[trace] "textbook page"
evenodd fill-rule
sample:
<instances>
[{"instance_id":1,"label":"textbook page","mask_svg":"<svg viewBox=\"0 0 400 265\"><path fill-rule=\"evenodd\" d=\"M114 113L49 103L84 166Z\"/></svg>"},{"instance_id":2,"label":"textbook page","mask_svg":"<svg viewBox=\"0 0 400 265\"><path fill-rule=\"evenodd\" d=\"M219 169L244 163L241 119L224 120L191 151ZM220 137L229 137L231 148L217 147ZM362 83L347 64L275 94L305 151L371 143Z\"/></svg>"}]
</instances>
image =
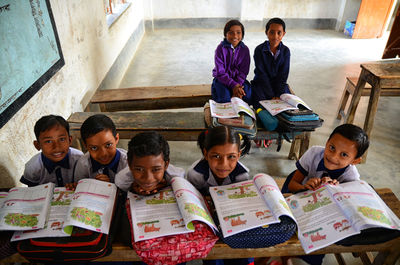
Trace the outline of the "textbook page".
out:
<instances>
[{"instance_id":1,"label":"textbook page","mask_svg":"<svg viewBox=\"0 0 400 265\"><path fill-rule=\"evenodd\" d=\"M232 118L239 117L239 115L235 110L233 107L232 102L222 103L218 103L211 99L209 101L211 116L217 118Z\"/></svg>"},{"instance_id":2,"label":"textbook page","mask_svg":"<svg viewBox=\"0 0 400 265\"><path fill-rule=\"evenodd\" d=\"M256 119L255 113L254 112L251 108L246 102L241 99L237 97L233 97L232 96L231 101L233 105L234 110L235 108L236 113L244 112L245 113L254 119Z\"/></svg>"},{"instance_id":3,"label":"textbook page","mask_svg":"<svg viewBox=\"0 0 400 265\"><path fill-rule=\"evenodd\" d=\"M291 210L297 221L298 227L298 237L306 254L332 244L346 237L360 233L356 229L351 226L350 222L345 216L339 206L331 196L330 192L326 189L328 185L324 185L313 191L310 190L298 193L286 198L286 200Z\"/></svg>"},{"instance_id":4,"label":"textbook page","mask_svg":"<svg viewBox=\"0 0 400 265\"><path fill-rule=\"evenodd\" d=\"M111 222L117 192L117 188L115 184L94 179L83 179L79 181L75 191L71 199L71 201L67 215L66 221L64 223L64 227L71 225L106 234L108 234Z\"/></svg>"},{"instance_id":5,"label":"textbook page","mask_svg":"<svg viewBox=\"0 0 400 265\"><path fill-rule=\"evenodd\" d=\"M194 231L194 229L187 228L185 224L182 216L179 210L177 202L171 187L168 187L153 195L147 196L138 195L128 192L128 197L130 205L132 224L134 235L134 242L168 235L187 233Z\"/></svg>"},{"instance_id":6,"label":"textbook page","mask_svg":"<svg viewBox=\"0 0 400 265\"><path fill-rule=\"evenodd\" d=\"M7 196L2 199L2 204L0 210L0 230L29 230L43 228L47 219L54 187L53 182L32 187L17 187L10 189Z\"/></svg>"},{"instance_id":7,"label":"textbook page","mask_svg":"<svg viewBox=\"0 0 400 265\"><path fill-rule=\"evenodd\" d=\"M281 94L280 99L284 101L297 108L301 109L305 109L312 110L302 99L295 95L288 93L283 93L285 94Z\"/></svg>"},{"instance_id":8,"label":"textbook page","mask_svg":"<svg viewBox=\"0 0 400 265\"><path fill-rule=\"evenodd\" d=\"M235 118L240 116L238 112L243 112L245 113L254 119L256 119L255 113L254 112L248 104L241 99L236 97L232 97L230 102L222 103L218 103L211 99L209 101L211 116L217 118Z\"/></svg>"},{"instance_id":9,"label":"textbook page","mask_svg":"<svg viewBox=\"0 0 400 265\"><path fill-rule=\"evenodd\" d=\"M174 177L171 181L172 187L181 213L185 224L187 228L193 230L194 228L192 221L200 221L205 223L218 232L218 229L214 222L208 209L205 200L201 194L190 182L183 178L178 177Z\"/></svg>"},{"instance_id":10,"label":"textbook page","mask_svg":"<svg viewBox=\"0 0 400 265\"><path fill-rule=\"evenodd\" d=\"M63 229L64 221L65 221L74 191L68 190L64 187L56 187L54 190L48 220L43 229L39 229L26 231L17 231L12 235L11 241L23 240L29 238L52 237L57 237L70 236L72 231L72 226L69 226L70 229Z\"/></svg>"},{"instance_id":11,"label":"textbook page","mask_svg":"<svg viewBox=\"0 0 400 265\"><path fill-rule=\"evenodd\" d=\"M265 202L272 211L275 217L278 218L283 215L285 215L291 218L296 222L295 218L286 202L286 201L278 186L275 181L272 177L268 175L263 173L259 173L254 176L253 179L254 182Z\"/></svg>"},{"instance_id":12,"label":"textbook page","mask_svg":"<svg viewBox=\"0 0 400 265\"><path fill-rule=\"evenodd\" d=\"M279 223L280 221L266 204L264 200L260 195L257 188L252 180L249 180L227 185L210 187L210 194L213 200L218 216L222 233L224 237L226 237L257 227L274 223Z\"/></svg>"},{"instance_id":13,"label":"textbook page","mask_svg":"<svg viewBox=\"0 0 400 265\"><path fill-rule=\"evenodd\" d=\"M339 204L348 220L350 220L352 225L358 230L360 230L372 227L380 227L392 229L400 229L400 220L384 202L380 197L367 182L361 180L359 181L349 182L334 186L326 186L334 199Z\"/></svg>"},{"instance_id":14,"label":"textbook page","mask_svg":"<svg viewBox=\"0 0 400 265\"><path fill-rule=\"evenodd\" d=\"M301 99L297 96L292 94L285 93L280 96L280 99L264 100L259 101L260 104L268 111L269 111L272 116L274 116L284 111L289 110L295 110L301 108L305 108L311 110L311 108Z\"/></svg>"}]
</instances>

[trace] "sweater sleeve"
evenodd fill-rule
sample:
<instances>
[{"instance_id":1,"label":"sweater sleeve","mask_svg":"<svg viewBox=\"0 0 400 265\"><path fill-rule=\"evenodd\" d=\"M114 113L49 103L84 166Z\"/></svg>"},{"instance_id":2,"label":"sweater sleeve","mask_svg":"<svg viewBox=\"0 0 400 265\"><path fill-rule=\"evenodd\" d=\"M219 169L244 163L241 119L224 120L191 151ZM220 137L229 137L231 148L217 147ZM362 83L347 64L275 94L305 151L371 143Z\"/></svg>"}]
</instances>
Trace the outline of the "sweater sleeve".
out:
<instances>
[{"instance_id":1,"label":"sweater sleeve","mask_svg":"<svg viewBox=\"0 0 400 265\"><path fill-rule=\"evenodd\" d=\"M240 54L238 56L238 60L239 60L237 64L238 69L237 78L237 82L241 85L243 85L249 72L250 64L250 53L248 47L244 45L240 50Z\"/></svg>"},{"instance_id":2,"label":"sweater sleeve","mask_svg":"<svg viewBox=\"0 0 400 265\"><path fill-rule=\"evenodd\" d=\"M221 83L228 87L232 89L237 83L230 75L229 77L228 68L227 64L225 55L224 57L223 45L219 45L216 50L214 59L215 63L215 67L213 71L213 76L218 79Z\"/></svg>"},{"instance_id":3,"label":"sweater sleeve","mask_svg":"<svg viewBox=\"0 0 400 265\"><path fill-rule=\"evenodd\" d=\"M286 50L284 54L283 55L283 62L280 66L277 72L277 76L276 81L277 79L277 85L276 90L278 91L275 91L279 96L285 92L287 85L287 81L289 73L290 63L290 51L287 47Z\"/></svg>"}]
</instances>

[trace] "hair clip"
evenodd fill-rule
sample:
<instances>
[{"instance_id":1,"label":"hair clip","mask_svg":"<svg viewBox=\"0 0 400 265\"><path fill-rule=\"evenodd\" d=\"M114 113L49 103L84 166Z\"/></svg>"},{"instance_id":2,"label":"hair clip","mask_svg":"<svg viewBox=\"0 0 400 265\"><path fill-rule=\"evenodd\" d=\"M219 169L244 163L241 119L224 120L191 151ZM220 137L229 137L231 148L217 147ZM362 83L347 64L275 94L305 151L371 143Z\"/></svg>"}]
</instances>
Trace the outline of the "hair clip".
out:
<instances>
[{"instance_id":1,"label":"hair clip","mask_svg":"<svg viewBox=\"0 0 400 265\"><path fill-rule=\"evenodd\" d=\"M242 140L243 140L242 134L238 133L239 139Z\"/></svg>"},{"instance_id":2,"label":"hair clip","mask_svg":"<svg viewBox=\"0 0 400 265\"><path fill-rule=\"evenodd\" d=\"M208 128L205 132L205 135L209 134L208 133Z\"/></svg>"}]
</instances>

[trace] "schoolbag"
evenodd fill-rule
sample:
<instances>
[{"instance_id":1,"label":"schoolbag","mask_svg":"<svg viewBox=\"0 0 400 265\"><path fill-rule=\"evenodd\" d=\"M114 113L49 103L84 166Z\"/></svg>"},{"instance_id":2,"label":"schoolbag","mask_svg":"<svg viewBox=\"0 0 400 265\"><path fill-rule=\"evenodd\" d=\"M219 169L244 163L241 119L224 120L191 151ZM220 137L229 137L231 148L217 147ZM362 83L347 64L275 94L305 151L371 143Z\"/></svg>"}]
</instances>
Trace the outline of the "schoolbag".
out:
<instances>
[{"instance_id":1,"label":"schoolbag","mask_svg":"<svg viewBox=\"0 0 400 265\"><path fill-rule=\"evenodd\" d=\"M201 222L194 221L195 232L166 236L135 242L132 226L132 220L130 212L130 208L129 199L126 200L126 212L129 220L131 233L131 245L139 257L147 264L154 264L173 265L196 259L202 259L206 257L218 239L218 238L209 226Z\"/></svg>"}]
</instances>

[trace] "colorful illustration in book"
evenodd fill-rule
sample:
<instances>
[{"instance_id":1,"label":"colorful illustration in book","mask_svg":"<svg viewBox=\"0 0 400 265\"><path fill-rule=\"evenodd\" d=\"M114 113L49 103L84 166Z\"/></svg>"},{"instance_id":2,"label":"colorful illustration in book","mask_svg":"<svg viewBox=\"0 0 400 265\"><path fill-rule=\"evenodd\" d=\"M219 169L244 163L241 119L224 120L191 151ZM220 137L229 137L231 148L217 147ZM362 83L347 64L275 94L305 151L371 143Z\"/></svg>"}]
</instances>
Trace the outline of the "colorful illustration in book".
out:
<instances>
[{"instance_id":1,"label":"colorful illustration in book","mask_svg":"<svg viewBox=\"0 0 400 265\"><path fill-rule=\"evenodd\" d=\"M291 208L295 210L296 209L298 208L299 204L297 200L291 200L293 201L289 201L291 202L289 203Z\"/></svg>"},{"instance_id":2,"label":"colorful illustration in book","mask_svg":"<svg viewBox=\"0 0 400 265\"><path fill-rule=\"evenodd\" d=\"M185 226L184 221L182 218L178 220L177 219L171 220L170 223L172 227L177 228L183 227Z\"/></svg>"},{"instance_id":3,"label":"colorful illustration in book","mask_svg":"<svg viewBox=\"0 0 400 265\"><path fill-rule=\"evenodd\" d=\"M258 211L255 213L256 217L260 219L260 220L264 219L269 218L272 216L271 212L268 210L264 210L266 211Z\"/></svg>"},{"instance_id":4,"label":"colorful illustration in book","mask_svg":"<svg viewBox=\"0 0 400 265\"><path fill-rule=\"evenodd\" d=\"M27 215L20 213L8 213L4 218L4 222L8 225L22 227L30 227L35 228L35 227L38 223L38 217L37 219L38 214L31 214Z\"/></svg>"},{"instance_id":5,"label":"colorful illustration in book","mask_svg":"<svg viewBox=\"0 0 400 265\"><path fill-rule=\"evenodd\" d=\"M185 203L185 205L184 209L190 213L190 214L194 214L198 216L200 216L206 219L207 221L212 222L212 220L205 210L197 205L192 203Z\"/></svg>"},{"instance_id":6,"label":"colorful illustration in book","mask_svg":"<svg viewBox=\"0 0 400 265\"><path fill-rule=\"evenodd\" d=\"M240 216L244 216L244 213L240 213L238 214L227 216L223 218L227 223L229 220L232 227L234 226L243 225L241 224L246 224L247 220L241 220Z\"/></svg>"},{"instance_id":7,"label":"colorful illustration in book","mask_svg":"<svg viewBox=\"0 0 400 265\"><path fill-rule=\"evenodd\" d=\"M225 192L222 190L218 190L217 193L218 196L224 196Z\"/></svg>"},{"instance_id":8,"label":"colorful illustration in book","mask_svg":"<svg viewBox=\"0 0 400 265\"><path fill-rule=\"evenodd\" d=\"M73 193L73 191L54 191L53 196L53 198L51 202L51 206L60 205L58 206L69 205L71 204L71 196Z\"/></svg>"},{"instance_id":9,"label":"colorful illustration in book","mask_svg":"<svg viewBox=\"0 0 400 265\"><path fill-rule=\"evenodd\" d=\"M228 195L228 198L231 199L239 199L249 197L255 197L257 196L257 192L254 191L249 188L253 186L254 185L250 183L245 185L234 187L228 188L228 190L232 190L235 191L234 194L232 194Z\"/></svg>"},{"instance_id":10,"label":"colorful illustration in book","mask_svg":"<svg viewBox=\"0 0 400 265\"><path fill-rule=\"evenodd\" d=\"M319 232L320 231L324 230L320 227L320 228L303 233L304 238L305 236L307 239L309 235L312 242L314 242L326 239L326 234L324 235L320 235Z\"/></svg>"},{"instance_id":11,"label":"colorful illustration in book","mask_svg":"<svg viewBox=\"0 0 400 265\"><path fill-rule=\"evenodd\" d=\"M144 231L145 233L156 232L160 230L160 227L155 227L155 223L159 223L159 220L153 220L155 221L141 222L137 223L137 226L140 228L144 227Z\"/></svg>"},{"instance_id":12,"label":"colorful illustration in book","mask_svg":"<svg viewBox=\"0 0 400 265\"><path fill-rule=\"evenodd\" d=\"M313 192L309 194L308 193L300 197L303 199L310 197L307 201L307 204L303 206L303 211L306 212L314 211L320 207L330 204L332 202L329 197L323 196L322 191L326 189L324 188L321 189L321 190Z\"/></svg>"},{"instance_id":13,"label":"colorful illustration in book","mask_svg":"<svg viewBox=\"0 0 400 265\"><path fill-rule=\"evenodd\" d=\"M71 212L71 218L75 220L94 227L96 228L100 228L102 224L102 220L101 217L102 213L93 211L84 207L74 207Z\"/></svg>"},{"instance_id":14,"label":"colorful illustration in book","mask_svg":"<svg viewBox=\"0 0 400 265\"><path fill-rule=\"evenodd\" d=\"M337 231L341 232L346 230L350 228L351 226L348 220L347 219L343 219L341 222L339 221L333 224L334 229Z\"/></svg>"},{"instance_id":15,"label":"colorful illustration in book","mask_svg":"<svg viewBox=\"0 0 400 265\"><path fill-rule=\"evenodd\" d=\"M359 206L357 209L357 211L363 214L363 216L376 221L390 225L391 225L391 223L389 219L385 216L382 210L374 209L367 206Z\"/></svg>"},{"instance_id":16,"label":"colorful illustration in book","mask_svg":"<svg viewBox=\"0 0 400 265\"><path fill-rule=\"evenodd\" d=\"M176 203L176 201L175 197L174 197L171 189L167 189L159 192L158 194L154 195L152 199L146 199L146 204L163 204Z\"/></svg>"},{"instance_id":17,"label":"colorful illustration in book","mask_svg":"<svg viewBox=\"0 0 400 265\"><path fill-rule=\"evenodd\" d=\"M286 202L280 199L279 202L286 210L290 211L290 209Z\"/></svg>"},{"instance_id":18,"label":"colorful illustration in book","mask_svg":"<svg viewBox=\"0 0 400 265\"><path fill-rule=\"evenodd\" d=\"M352 197L348 194L349 195L344 194L343 195L337 196L334 198L338 201L341 201L345 199L349 199Z\"/></svg>"}]
</instances>

